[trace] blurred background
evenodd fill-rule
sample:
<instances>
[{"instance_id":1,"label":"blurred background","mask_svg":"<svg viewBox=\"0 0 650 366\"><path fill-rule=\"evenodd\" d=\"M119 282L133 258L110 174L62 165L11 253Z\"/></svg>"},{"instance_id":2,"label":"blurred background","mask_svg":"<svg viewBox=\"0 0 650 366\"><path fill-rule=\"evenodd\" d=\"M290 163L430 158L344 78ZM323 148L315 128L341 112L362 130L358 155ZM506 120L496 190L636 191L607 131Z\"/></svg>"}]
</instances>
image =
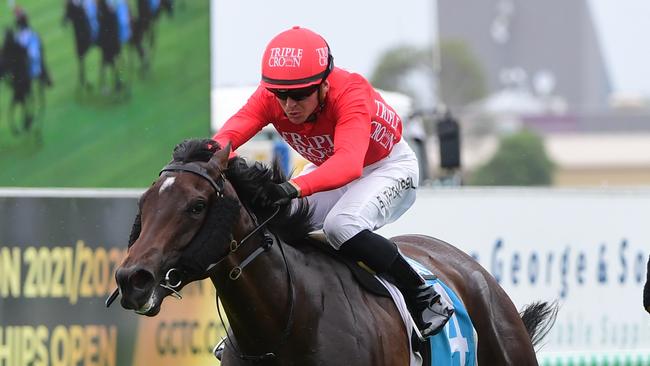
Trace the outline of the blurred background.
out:
<instances>
[{"instance_id":1,"label":"blurred background","mask_svg":"<svg viewBox=\"0 0 650 366\"><path fill-rule=\"evenodd\" d=\"M272 36L297 24L326 37L337 65L367 77L402 117L405 137L419 156L421 181L416 203L400 220L380 230L384 236L415 233L436 236L468 252L496 277L518 308L537 300L559 301L558 320L537 355L541 365L650 365L650 321L641 304L649 251L650 155L650 52L642 41L650 31L650 2L639 0L549 0L541 2L514 0L331 1L326 2L247 0L7 0L0 3L1 48L0 57L0 365L215 365L211 350L224 333L215 311L214 290L208 281L184 288L182 301L167 298L158 317L146 319L115 305L107 310L103 302L114 289L113 271L124 255L139 196L171 157L173 146L185 138L208 137L245 103L260 79L260 56ZM270 127L238 150L242 156L267 162L279 158L289 172L306 164Z\"/></svg>"}]
</instances>

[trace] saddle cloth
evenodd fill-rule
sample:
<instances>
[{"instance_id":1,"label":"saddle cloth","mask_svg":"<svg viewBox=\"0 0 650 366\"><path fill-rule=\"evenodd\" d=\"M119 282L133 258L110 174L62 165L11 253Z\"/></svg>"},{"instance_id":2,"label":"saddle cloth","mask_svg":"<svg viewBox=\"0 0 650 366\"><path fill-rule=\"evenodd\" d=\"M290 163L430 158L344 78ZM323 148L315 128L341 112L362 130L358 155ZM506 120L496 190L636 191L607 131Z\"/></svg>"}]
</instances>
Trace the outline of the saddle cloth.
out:
<instances>
[{"instance_id":1,"label":"saddle cloth","mask_svg":"<svg viewBox=\"0 0 650 366\"><path fill-rule=\"evenodd\" d=\"M427 339L428 345L425 352L414 352L409 336L409 346L411 350L410 366L477 366L476 352L477 342L477 335L466 309L463 303L451 289L436 277L425 267L418 262L407 257L409 262L441 296L441 301L451 304L455 310L449 321L441 332ZM399 290L390 282L376 275L377 280L383 284L395 302L404 322L408 334L418 331L407 308L403 297Z\"/></svg>"}]
</instances>

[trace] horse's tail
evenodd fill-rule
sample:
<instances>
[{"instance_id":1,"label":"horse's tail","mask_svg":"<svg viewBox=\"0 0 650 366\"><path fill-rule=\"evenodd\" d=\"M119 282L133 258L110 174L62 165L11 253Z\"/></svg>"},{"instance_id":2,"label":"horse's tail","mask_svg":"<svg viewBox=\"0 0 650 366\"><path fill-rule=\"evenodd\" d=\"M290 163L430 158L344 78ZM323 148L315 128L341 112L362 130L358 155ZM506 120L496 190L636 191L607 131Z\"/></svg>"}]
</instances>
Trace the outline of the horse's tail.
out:
<instances>
[{"instance_id":1,"label":"horse's tail","mask_svg":"<svg viewBox=\"0 0 650 366\"><path fill-rule=\"evenodd\" d=\"M559 308L558 302L551 302L553 303L539 301L526 306L520 314L522 320L530 337L533 346L536 347L544 338L552 328L556 320Z\"/></svg>"}]
</instances>

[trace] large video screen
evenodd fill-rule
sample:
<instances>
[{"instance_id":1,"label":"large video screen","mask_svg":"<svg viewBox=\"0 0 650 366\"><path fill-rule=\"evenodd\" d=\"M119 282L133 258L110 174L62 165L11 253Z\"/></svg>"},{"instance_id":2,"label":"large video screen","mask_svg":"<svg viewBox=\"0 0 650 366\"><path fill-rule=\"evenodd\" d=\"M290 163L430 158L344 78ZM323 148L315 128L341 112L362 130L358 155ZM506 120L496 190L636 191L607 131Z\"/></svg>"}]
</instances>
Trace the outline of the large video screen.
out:
<instances>
[{"instance_id":1,"label":"large video screen","mask_svg":"<svg viewBox=\"0 0 650 366\"><path fill-rule=\"evenodd\" d=\"M0 25L3 29L0 56L0 186L39 187L143 187L149 184L160 167L170 160L173 146L185 138L210 136L210 46L209 1L171 0L22 0L3 2L0 7Z\"/></svg>"}]
</instances>

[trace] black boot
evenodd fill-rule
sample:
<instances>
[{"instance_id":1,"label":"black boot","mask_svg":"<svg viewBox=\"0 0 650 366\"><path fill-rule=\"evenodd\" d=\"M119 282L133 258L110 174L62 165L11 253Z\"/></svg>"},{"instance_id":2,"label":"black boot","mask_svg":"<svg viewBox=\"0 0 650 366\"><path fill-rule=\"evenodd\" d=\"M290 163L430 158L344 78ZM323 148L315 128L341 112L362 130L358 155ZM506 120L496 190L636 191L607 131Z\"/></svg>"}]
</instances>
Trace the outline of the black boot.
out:
<instances>
[{"instance_id":1,"label":"black boot","mask_svg":"<svg viewBox=\"0 0 650 366\"><path fill-rule=\"evenodd\" d=\"M648 262L646 270L646 275L645 284L643 287L643 306L648 313L650 313L650 258L648 258Z\"/></svg>"},{"instance_id":2,"label":"black boot","mask_svg":"<svg viewBox=\"0 0 650 366\"><path fill-rule=\"evenodd\" d=\"M398 289L402 292L409 310L423 338L436 334L443 328L453 313L453 309L448 308L441 303L440 296L431 286L427 285L424 280L408 263L399 253L396 245L387 239L368 230L364 230L345 242L340 249L341 253L354 260L363 262L378 274L387 274L393 278Z\"/></svg>"},{"instance_id":3,"label":"black boot","mask_svg":"<svg viewBox=\"0 0 650 366\"><path fill-rule=\"evenodd\" d=\"M427 285L424 280L401 255L397 256L387 273L394 278L397 286L404 296L408 308L423 338L439 333L452 315L454 311L441 302L440 296L431 285Z\"/></svg>"}]
</instances>

